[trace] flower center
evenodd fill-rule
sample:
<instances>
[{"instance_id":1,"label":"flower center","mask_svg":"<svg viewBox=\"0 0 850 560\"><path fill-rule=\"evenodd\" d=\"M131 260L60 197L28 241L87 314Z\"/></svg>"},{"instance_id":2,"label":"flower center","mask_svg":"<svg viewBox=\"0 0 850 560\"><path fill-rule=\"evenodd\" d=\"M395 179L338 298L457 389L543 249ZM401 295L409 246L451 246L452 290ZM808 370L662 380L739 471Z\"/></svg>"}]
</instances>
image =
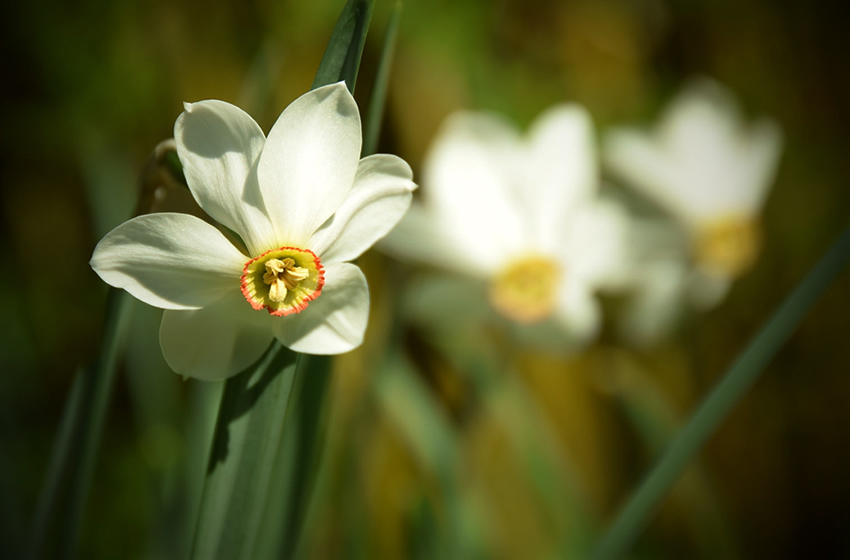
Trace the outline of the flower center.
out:
<instances>
[{"instance_id":1,"label":"flower center","mask_svg":"<svg viewBox=\"0 0 850 560\"><path fill-rule=\"evenodd\" d=\"M267 252L247 262L243 269L241 280L242 293L255 310L267 309L270 314L277 316L284 316L302 311L313 300L320 295L324 282L324 272L319 258L312 251L291 247L281 247Z\"/></svg>"},{"instance_id":2,"label":"flower center","mask_svg":"<svg viewBox=\"0 0 850 560\"><path fill-rule=\"evenodd\" d=\"M753 265L761 249L761 230L757 221L748 217L732 216L710 222L703 227L698 237L695 249L698 262L702 267L719 274L730 277L738 277Z\"/></svg>"},{"instance_id":3,"label":"flower center","mask_svg":"<svg viewBox=\"0 0 850 560\"><path fill-rule=\"evenodd\" d=\"M546 318L554 311L557 301L557 288L561 275L558 265L548 258L534 256L514 261L493 279L489 292L490 302L497 311L507 318L523 323L534 323Z\"/></svg>"}]
</instances>

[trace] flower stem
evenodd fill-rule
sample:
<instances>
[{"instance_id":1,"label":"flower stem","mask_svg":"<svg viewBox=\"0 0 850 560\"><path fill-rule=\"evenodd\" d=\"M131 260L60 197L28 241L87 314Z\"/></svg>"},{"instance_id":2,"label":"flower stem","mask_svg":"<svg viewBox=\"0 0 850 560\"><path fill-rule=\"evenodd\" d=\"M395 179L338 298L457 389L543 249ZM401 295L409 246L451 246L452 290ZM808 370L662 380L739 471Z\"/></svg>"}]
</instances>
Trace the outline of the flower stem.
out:
<instances>
[{"instance_id":1,"label":"flower stem","mask_svg":"<svg viewBox=\"0 0 850 560\"><path fill-rule=\"evenodd\" d=\"M376 153L382 123L385 106L387 87L394 54L402 8L402 1L398 0L396 3L386 28L381 56L373 85L369 106L369 110L365 128L362 156L367 156Z\"/></svg>"},{"instance_id":2,"label":"flower stem","mask_svg":"<svg viewBox=\"0 0 850 560\"><path fill-rule=\"evenodd\" d=\"M693 458L755 381L822 293L842 271L850 260L850 228L838 240L762 329L705 399L631 497L594 552L592 558L599 560L621 557L649 520L654 509L670 489Z\"/></svg>"}]
</instances>

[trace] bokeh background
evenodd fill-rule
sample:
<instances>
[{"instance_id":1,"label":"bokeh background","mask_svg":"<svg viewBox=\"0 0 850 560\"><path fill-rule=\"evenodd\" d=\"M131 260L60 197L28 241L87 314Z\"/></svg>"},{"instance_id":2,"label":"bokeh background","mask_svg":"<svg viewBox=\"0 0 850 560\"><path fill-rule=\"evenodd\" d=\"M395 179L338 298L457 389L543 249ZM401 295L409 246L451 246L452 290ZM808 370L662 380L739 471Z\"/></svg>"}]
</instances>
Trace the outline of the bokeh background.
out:
<instances>
[{"instance_id":1,"label":"bokeh background","mask_svg":"<svg viewBox=\"0 0 850 560\"><path fill-rule=\"evenodd\" d=\"M850 219L850 74L847 62L850 38L841 3L751 0L406 0L379 151L399 154L417 171L442 118L459 108L498 110L524 127L547 106L569 99L586 105L600 130L612 124L648 123L691 75L711 75L735 91L748 115L771 114L784 128L785 148L763 218L765 242L762 256L716 309L686 315L669 334L648 347L630 348L607 329L589 348L568 358L532 351L486 336L449 342L397 313L404 286L424 271L372 251L360 259L373 291L373 311L365 346L336 361L320 485L300 551L308 558L435 558L462 551L479 558L581 557L692 408ZM155 144L169 137L183 102L217 97L243 106L267 131L283 107L309 88L343 1L296 1L35 0L2 7L0 262L0 550L13 559L27 535L62 409L76 370L94 360L101 337L106 288L87 264L96 241L133 211L138 175ZM828 291L676 488L632 551L634 558L757 558L850 557L850 349L850 278L845 274ZM185 426L216 390L170 373L156 342L159 311L138 304L109 415L81 547L81 558L171 558L179 555L169 522L192 480L186 467L204 460ZM378 0L355 97L366 107L391 3ZM188 203L172 192L175 208Z\"/></svg>"}]
</instances>

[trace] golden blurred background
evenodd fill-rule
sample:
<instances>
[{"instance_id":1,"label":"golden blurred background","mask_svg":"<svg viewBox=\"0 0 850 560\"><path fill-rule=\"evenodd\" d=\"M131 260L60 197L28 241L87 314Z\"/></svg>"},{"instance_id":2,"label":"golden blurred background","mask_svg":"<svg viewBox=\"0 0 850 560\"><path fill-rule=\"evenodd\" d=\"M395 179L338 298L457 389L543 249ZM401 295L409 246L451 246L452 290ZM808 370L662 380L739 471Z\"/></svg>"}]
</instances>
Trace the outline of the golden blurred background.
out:
<instances>
[{"instance_id":1,"label":"golden blurred background","mask_svg":"<svg viewBox=\"0 0 850 560\"><path fill-rule=\"evenodd\" d=\"M399 154L417 171L442 119L459 108L496 110L525 127L545 108L568 99L587 106L599 131L612 124L648 123L688 77L707 74L737 93L748 115L769 114L782 125L785 143L776 179L763 216L765 243L760 259L715 310L686 315L675 330L649 347L629 348L607 326L595 343L569 358L529 350L488 332L448 338L398 316L405 286L423 272L372 250L361 259L374 303L365 346L336 361L323 466L299 555L305 558L582 558L699 399L850 221L850 73L847 66L850 38L840 2L626 0L409 0L405 1L379 151ZM132 213L137 176L156 143L169 137L183 101L217 98L242 106L267 130L283 107L309 88L343 1L179 1L36 0L3 6L2 165L0 277L0 556L15 558L27 535L65 398L76 370L94 360L100 339L106 288L87 264L96 241ZM633 558L850 558L850 349L850 283L845 273L821 300L684 477L632 551ZM171 508L183 493L180 466L200 459L184 425L206 390L169 372L158 349L158 310L138 305L108 419L79 557L84 558L174 558L180 548L167 536ZM366 107L392 1L377 1L355 96Z\"/></svg>"}]
</instances>

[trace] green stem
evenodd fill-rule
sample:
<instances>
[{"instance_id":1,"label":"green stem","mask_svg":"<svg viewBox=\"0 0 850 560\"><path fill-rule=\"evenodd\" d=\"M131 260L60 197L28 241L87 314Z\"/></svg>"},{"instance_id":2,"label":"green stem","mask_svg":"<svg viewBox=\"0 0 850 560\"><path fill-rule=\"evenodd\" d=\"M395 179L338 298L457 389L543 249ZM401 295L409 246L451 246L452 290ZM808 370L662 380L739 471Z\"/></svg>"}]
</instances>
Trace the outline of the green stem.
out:
<instances>
[{"instance_id":1,"label":"green stem","mask_svg":"<svg viewBox=\"0 0 850 560\"><path fill-rule=\"evenodd\" d=\"M71 392L65 405L60 423L58 434L52 450L46 478L38 501L26 557L31 560L39 557L47 536L52 517L61 492L63 480L68 468L74 441L79 431L80 417L82 413L81 404L84 381L91 374L85 370L79 370L76 375L72 385Z\"/></svg>"},{"instance_id":2,"label":"green stem","mask_svg":"<svg viewBox=\"0 0 850 560\"><path fill-rule=\"evenodd\" d=\"M377 71L370 100L368 115L365 128L365 134L362 152L362 157L376 153L384 113L387 87L394 54L402 8L402 1L398 0L390 17L385 34L382 52Z\"/></svg>"},{"instance_id":3,"label":"green stem","mask_svg":"<svg viewBox=\"0 0 850 560\"><path fill-rule=\"evenodd\" d=\"M848 229L803 281L763 328L706 398L629 500L594 552L592 558L599 560L621 557L648 521L655 507L670 489L693 458L755 381L765 367L785 342L813 304L850 261L850 229Z\"/></svg>"},{"instance_id":4,"label":"green stem","mask_svg":"<svg viewBox=\"0 0 850 560\"><path fill-rule=\"evenodd\" d=\"M98 450L102 438L104 422L119 360L125 341L133 304L132 298L124 291L111 288L108 296L103 340L100 353L94 368L85 371L69 405L69 417L79 419L79 423L74 426L78 430L62 430L61 436L69 437L57 442L58 450L71 448L77 452L71 456L69 467L71 480L68 499L60 539L61 558L71 559L76 556L79 538L86 505L93 478ZM48 521L54 505L48 502L38 514ZM30 550L37 550L41 543L33 542ZM51 472L50 477L59 477L57 473ZM62 457L61 451L57 451L56 456ZM37 523L43 522L41 517Z\"/></svg>"}]
</instances>

